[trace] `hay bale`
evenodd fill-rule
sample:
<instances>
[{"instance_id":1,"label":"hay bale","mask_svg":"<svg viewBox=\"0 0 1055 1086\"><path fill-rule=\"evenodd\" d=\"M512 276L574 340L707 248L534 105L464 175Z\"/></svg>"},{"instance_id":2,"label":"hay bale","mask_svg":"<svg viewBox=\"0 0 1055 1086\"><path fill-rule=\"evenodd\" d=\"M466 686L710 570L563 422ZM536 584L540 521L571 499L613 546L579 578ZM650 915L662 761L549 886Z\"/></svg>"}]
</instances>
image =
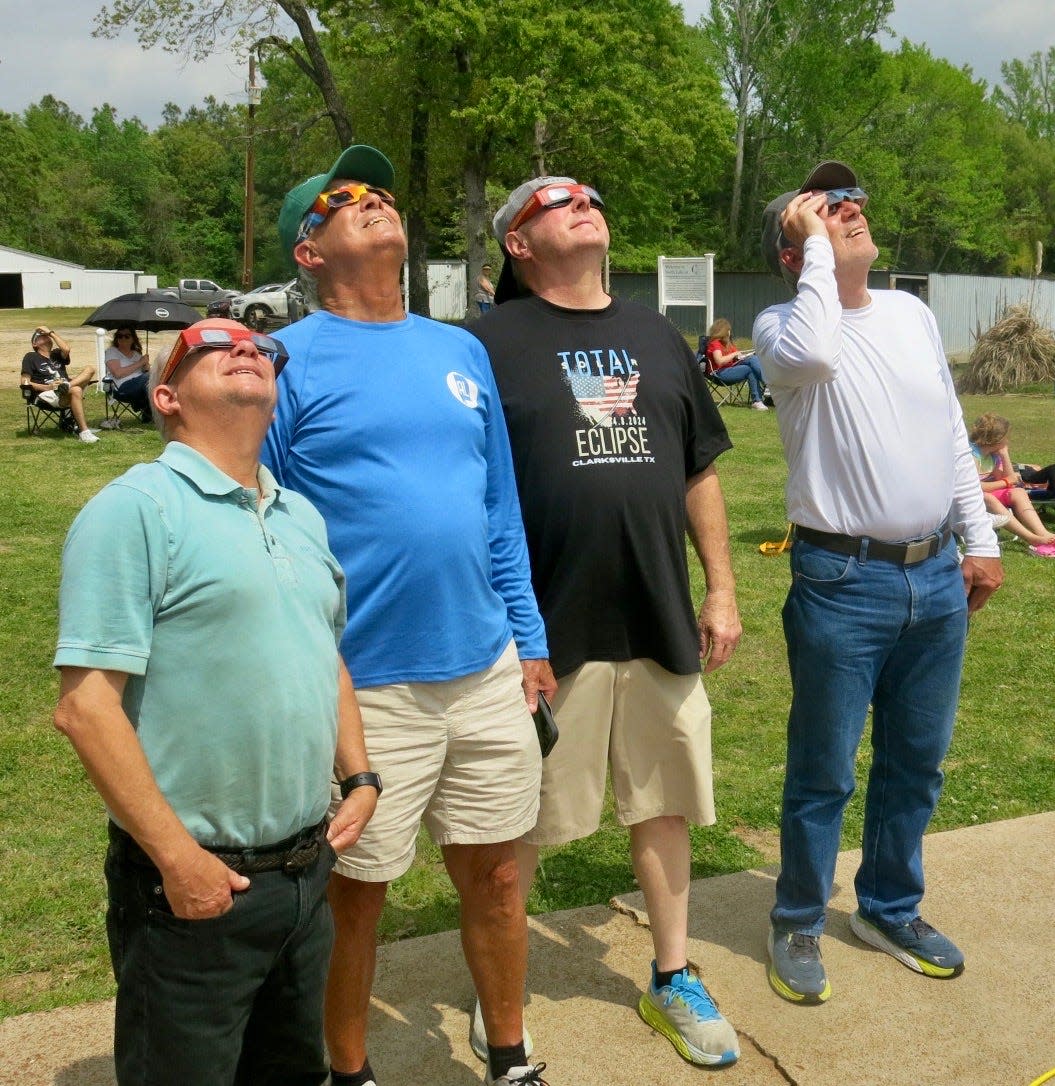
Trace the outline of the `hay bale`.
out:
<instances>
[{"instance_id":1,"label":"hay bale","mask_svg":"<svg viewBox=\"0 0 1055 1086\"><path fill-rule=\"evenodd\" d=\"M1052 382L1055 378L1055 334L1038 323L1027 305L1013 305L1006 309L1001 319L978 338L968 362L967 370L960 383L960 391L965 393L986 394L1007 392L1024 385Z\"/></svg>"}]
</instances>

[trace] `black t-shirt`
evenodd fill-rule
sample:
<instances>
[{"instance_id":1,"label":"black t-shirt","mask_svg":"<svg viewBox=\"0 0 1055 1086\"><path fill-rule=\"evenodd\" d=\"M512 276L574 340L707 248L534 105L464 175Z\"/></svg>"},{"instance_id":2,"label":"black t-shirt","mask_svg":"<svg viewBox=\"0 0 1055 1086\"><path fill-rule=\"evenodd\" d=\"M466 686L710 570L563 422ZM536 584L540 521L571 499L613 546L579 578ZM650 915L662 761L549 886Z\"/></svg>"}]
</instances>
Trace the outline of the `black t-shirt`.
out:
<instances>
[{"instance_id":1,"label":"black t-shirt","mask_svg":"<svg viewBox=\"0 0 1055 1086\"><path fill-rule=\"evenodd\" d=\"M551 664L559 677L592 660L653 659L672 673L691 674L699 669L699 643L686 566L686 479L704 470L731 443L691 352L680 333L660 314L636 303L615 299L602 311L571 311L532 297L504 303L469 327L489 351L507 421L531 560L534 589L547 629Z\"/></svg>"},{"instance_id":2,"label":"black t-shirt","mask_svg":"<svg viewBox=\"0 0 1055 1086\"><path fill-rule=\"evenodd\" d=\"M56 347L50 353L50 357L46 358L34 350L25 354L22 363L21 374L28 377L32 383L45 384L68 377L66 367L69 360L68 356Z\"/></svg>"}]
</instances>

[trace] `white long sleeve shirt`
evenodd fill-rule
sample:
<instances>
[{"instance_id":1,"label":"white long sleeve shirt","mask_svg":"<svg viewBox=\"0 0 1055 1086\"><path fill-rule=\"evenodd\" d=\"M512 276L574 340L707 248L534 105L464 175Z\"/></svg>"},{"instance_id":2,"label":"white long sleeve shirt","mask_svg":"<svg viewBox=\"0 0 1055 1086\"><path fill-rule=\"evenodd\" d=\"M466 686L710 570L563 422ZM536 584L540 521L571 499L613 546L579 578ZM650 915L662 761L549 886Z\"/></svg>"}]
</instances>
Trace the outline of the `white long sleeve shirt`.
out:
<instances>
[{"instance_id":1,"label":"white long sleeve shirt","mask_svg":"<svg viewBox=\"0 0 1055 1086\"><path fill-rule=\"evenodd\" d=\"M984 503L962 416L934 317L922 301L902 291L870 291L871 303L859 309L844 309L838 300L833 249L826 236L809 236L804 245L804 263L795 300L763 310L754 323L753 342L774 399L789 474L786 490L787 513L793 522L816 530L895 542L926 536L946 522L965 542L968 555L998 557L999 549Z\"/></svg>"}]
</instances>

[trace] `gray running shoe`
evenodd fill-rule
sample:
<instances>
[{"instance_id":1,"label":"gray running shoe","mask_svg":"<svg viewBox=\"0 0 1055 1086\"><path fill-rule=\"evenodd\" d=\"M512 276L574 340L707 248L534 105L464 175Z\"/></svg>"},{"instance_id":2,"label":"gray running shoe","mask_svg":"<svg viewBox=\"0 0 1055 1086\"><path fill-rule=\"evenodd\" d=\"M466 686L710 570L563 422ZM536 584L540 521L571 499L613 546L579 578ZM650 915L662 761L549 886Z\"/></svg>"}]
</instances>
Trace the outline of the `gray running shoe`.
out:
<instances>
[{"instance_id":1,"label":"gray running shoe","mask_svg":"<svg viewBox=\"0 0 1055 1086\"><path fill-rule=\"evenodd\" d=\"M889 926L863 917L858 909L850 917L850 929L864 942L889 954L912 970L934 978L950 979L964 972L964 955L952 942L920 917L900 926Z\"/></svg>"},{"instance_id":2,"label":"gray running shoe","mask_svg":"<svg viewBox=\"0 0 1055 1086\"><path fill-rule=\"evenodd\" d=\"M771 928L768 939L768 951L771 962L767 974L770 985L777 994L791 1002L806 1005L816 1005L824 1002L831 996L831 988L826 976L819 948L819 937L795 932L778 933Z\"/></svg>"}]
</instances>

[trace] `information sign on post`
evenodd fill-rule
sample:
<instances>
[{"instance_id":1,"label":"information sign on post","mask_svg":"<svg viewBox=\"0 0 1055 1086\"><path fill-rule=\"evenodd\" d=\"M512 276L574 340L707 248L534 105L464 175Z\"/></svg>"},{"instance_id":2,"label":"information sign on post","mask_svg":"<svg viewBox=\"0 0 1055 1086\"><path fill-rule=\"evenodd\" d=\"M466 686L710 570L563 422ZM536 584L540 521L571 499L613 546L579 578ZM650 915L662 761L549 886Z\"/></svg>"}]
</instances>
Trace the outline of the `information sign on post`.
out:
<instances>
[{"instance_id":1,"label":"information sign on post","mask_svg":"<svg viewBox=\"0 0 1055 1086\"><path fill-rule=\"evenodd\" d=\"M705 328L713 322L713 275L714 253L709 253L698 256L673 258L658 256L658 295L660 312L666 314L667 306L703 306L706 310Z\"/></svg>"}]
</instances>

